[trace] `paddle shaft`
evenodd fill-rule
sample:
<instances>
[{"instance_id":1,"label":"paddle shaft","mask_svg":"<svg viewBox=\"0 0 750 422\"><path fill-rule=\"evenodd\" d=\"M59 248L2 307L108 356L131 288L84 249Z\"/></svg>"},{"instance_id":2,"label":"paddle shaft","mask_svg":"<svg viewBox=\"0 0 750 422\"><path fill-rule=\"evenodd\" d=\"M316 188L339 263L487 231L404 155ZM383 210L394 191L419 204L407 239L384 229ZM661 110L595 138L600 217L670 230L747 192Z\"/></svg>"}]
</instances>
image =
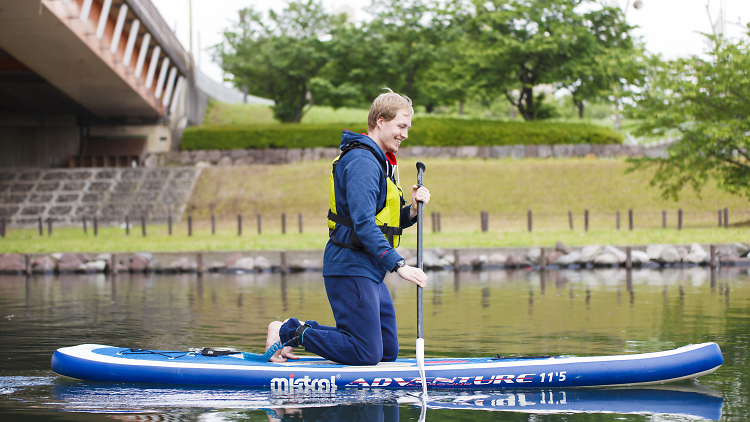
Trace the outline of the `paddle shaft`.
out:
<instances>
[{"instance_id":1,"label":"paddle shaft","mask_svg":"<svg viewBox=\"0 0 750 422\"><path fill-rule=\"evenodd\" d=\"M420 200L417 203L417 267L423 270L423 209L424 205ZM423 289L417 285L417 338L423 338ZM417 162L417 168L418 172L417 179L417 184L418 188L423 186L423 174L426 168L422 162Z\"/></svg>"}]
</instances>

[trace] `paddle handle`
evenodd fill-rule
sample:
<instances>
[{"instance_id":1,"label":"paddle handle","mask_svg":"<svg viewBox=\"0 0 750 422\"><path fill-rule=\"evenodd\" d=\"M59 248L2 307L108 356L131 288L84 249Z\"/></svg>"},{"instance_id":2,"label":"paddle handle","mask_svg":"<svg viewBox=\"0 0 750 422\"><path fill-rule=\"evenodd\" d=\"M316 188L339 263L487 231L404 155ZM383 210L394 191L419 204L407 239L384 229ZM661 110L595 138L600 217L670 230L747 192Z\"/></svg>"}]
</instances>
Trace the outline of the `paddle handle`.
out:
<instances>
[{"instance_id":1,"label":"paddle handle","mask_svg":"<svg viewBox=\"0 0 750 422\"><path fill-rule=\"evenodd\" d=\"M423 209L424 205L420 200L417 203L417 267L423 270ZM417 285L417 337L421 340L423 337L423 289ZM417 162L417 184L418 188L423 186L423 175L426 169L425 163Z\"/></svg>"}]
</instances>

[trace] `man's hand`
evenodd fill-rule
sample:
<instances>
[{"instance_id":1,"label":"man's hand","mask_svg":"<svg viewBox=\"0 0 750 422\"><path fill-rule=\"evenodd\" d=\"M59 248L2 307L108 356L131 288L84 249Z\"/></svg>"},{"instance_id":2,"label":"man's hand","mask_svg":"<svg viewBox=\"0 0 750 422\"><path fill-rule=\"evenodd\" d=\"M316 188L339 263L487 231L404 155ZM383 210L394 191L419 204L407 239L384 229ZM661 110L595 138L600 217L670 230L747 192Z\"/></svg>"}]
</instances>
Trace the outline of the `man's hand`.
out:
<instances>
[{"instance_id":1,"label":"man's hand","mask_svg":"<svg viewBox=\"0 0 750 422\"><path fill-rule=\"evenodd\" d=\"M414 219L417 215L417 203L422 201L423 206L427 206L430 200L430 193L428 189L424 186L418 188L418 185L413 185L412 192L412 204L410 212L410 219Z\"/></svg>"},{"instance_id":2,"label":"man's hand","mask_svg":"<svg viewBox=\"0 0 750 422\"><path fill-rule=\"evenodd\" d=\"M411 282L423 288L426 286L426 282L428 278L426 274L419 268L406 265L406 266L401 267L397 270L397 274L403 279Z\"/></svg>"}]
</instances>

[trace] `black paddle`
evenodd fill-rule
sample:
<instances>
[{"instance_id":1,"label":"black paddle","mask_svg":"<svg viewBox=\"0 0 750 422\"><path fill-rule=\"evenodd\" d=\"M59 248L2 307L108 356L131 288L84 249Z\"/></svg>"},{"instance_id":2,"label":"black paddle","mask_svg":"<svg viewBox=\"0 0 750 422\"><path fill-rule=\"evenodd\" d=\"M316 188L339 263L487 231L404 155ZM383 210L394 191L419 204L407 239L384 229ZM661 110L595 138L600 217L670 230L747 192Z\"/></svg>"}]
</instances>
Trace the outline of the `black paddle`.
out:
<instances>
[{"instance_id":1,"label":"black paddle","mask_svg":"<svg viewBox=\"0 0 750 422\"><path fill-rule=\"evenodd\" d=\"M423 400L427 400L427 387L425 374L424 355L423 320L423 288L417 286L417 329L416 352L418 366L420 374L422 380ZM417 201L417 267L423 271L423 202ZM417 187L423 187L423 174L427 168L423 162L417 162L416 165L418 173L417 178Z\"/></svg>"}]
</instances>

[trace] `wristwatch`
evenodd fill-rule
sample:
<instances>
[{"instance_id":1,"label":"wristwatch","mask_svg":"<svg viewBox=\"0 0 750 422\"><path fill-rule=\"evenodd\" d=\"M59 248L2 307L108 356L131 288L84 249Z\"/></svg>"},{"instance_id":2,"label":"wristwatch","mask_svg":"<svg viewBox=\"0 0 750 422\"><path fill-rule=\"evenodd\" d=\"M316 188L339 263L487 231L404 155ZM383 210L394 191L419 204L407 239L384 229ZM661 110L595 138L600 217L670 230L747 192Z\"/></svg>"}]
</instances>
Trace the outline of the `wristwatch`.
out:
<instances>
[{"instance_id":1,"label":"wristwatch","mask_svg":"<svg viewBox=\"0 0 750 422\"><path fill-rule=\"evenodd\" d=\"M392 271L392 272L396 272L399 268L406 266L406 263L404 259L399 259L401 260L397 261L396 265Z\"/></svg>"}]
</instances>

